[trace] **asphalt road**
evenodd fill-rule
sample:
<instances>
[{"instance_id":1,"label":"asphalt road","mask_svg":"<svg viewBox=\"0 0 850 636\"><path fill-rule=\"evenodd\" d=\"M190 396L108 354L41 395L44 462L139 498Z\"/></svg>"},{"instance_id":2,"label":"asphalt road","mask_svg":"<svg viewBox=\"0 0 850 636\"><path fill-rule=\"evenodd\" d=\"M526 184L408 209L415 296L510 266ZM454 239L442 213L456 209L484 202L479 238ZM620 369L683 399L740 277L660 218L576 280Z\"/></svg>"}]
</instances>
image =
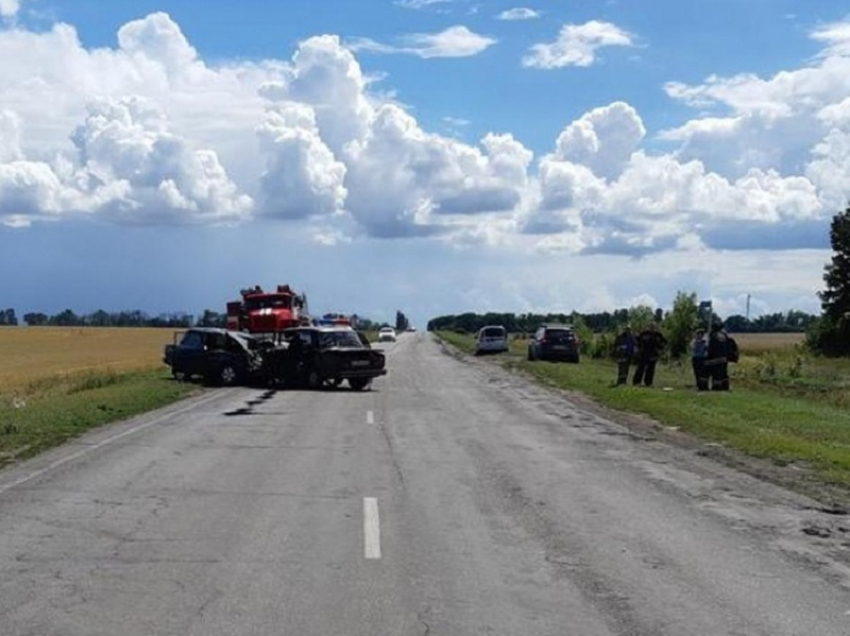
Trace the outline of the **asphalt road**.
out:
<instances>
[{"instance_id":1,"label":"asphalt road","mask_svg":"<svg viewBox=\"0 0 850 636\"><path fill-rule=\"evenodd\" d=\"M449 355L427 334L416 332L387 345L390 374L375 381L372 391L274 392L243 388L214 390L170 408L108 428L0 474L0 635L5 636L398 636L405 635L838 636L850 633L850 578L847 567L850 523L811 501L722 467L692 448L679 448L631 431L495 367L492 361Z\"/></svg>"}]
</instances>

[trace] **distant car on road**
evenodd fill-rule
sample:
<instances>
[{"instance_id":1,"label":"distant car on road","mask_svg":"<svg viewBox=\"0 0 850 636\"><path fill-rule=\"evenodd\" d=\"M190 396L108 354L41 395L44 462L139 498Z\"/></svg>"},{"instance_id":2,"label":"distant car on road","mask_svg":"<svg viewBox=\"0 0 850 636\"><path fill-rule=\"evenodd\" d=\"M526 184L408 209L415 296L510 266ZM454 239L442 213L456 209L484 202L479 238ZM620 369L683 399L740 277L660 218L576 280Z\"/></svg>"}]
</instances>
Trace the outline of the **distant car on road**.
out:
<instances>
[{"instance_id":1,"label":"distant car on road","mask_svg":"<svg viewBox=\"0 0 850 636\"><path fill-rule=\"evenodd\" d=\"M475 355L481 355L485 353L499 353L508 351L509 347L507 330L502 326L491 325L483 327L477 332L476 336Z\"/></svg>"},{"instance_id":2,"label":"distant car on road","mask_svg":"<svg viewBox=\"0 0 850 636\"><path fill-rule=\"evenodd\" d=\"M391 327L382 327L378 333L378 342L396 342L397 337L395 329Z\"/></svg>"},{"instance_id":3,"label":"distant car on road","mask_svg":"<svg viewBox=\"0 0 850 636\"><path fill-rule=\"evenodd\" d=\"M263 360L260 350L259 341L249 334L218 328L207 328L198 327L175 333L174 343L165 346L163 362L171 368L172 375L176 378L188 379L194 376L201 376L207 384L229 386L243 383L259 377L263 374Z\"/></svg>"},{"instance_id":4,"label":"distant car on road","mask_svg":"<svg viewBox=\"0 0 850 636\"><path fill-rule=\"evenodd\" d=\"M580 359L580 342L572 326L560 324L544 324L537 329L529 342L527 356L530 361L537 360L564 361L578 363Z\"/></svg>"}]
</instances>

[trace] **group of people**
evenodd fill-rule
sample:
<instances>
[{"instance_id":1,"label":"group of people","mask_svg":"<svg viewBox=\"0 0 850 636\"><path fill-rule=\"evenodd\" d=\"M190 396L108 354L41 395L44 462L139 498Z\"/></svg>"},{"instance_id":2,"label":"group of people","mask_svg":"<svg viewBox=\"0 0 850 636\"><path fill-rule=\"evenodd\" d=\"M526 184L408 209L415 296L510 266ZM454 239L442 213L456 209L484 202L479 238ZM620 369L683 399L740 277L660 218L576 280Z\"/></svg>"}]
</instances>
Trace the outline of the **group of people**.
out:
<instances>
[{"instance_id":1,"label":"group of people","mask_svg":"<svg viewBox=\"0 0 850 636\"><path fill-rule=\"evenodd\" d=\"M700 391L712 390L717 391L728 391L730 387L728 367L730 362L737 362L738 356L737 343L726 333L721 324L715 323L707 336L705 329L697 329L691 344L691 357L696 389ZM636 336L632 332L631 327L627 324L616 338L614 344L617 356L618 368L616 386L627 384L629 371L632 361L636 364L632 380L634 386L652 386L654 379L657 362L667 345L667 340L655 323L651 323Z\"/></svg>"}]
</instances>

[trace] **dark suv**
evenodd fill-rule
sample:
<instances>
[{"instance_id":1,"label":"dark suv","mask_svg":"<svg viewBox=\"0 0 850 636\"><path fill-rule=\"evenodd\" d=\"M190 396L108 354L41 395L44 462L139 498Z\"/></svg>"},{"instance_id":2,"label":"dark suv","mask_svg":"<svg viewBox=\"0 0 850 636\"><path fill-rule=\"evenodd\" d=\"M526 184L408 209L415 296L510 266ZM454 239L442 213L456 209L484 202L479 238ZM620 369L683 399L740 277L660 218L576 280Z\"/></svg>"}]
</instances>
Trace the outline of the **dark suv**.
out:
<instances>
[{"instance_id":1,"label":"dark suv","mask_svg":"<svg viewBox=\"0 0 850 636\"><path fill-rule=\"evenodd\" d=\"M580 343L572 326L557 324L544 324L537 329L528 344L528 360L561 360L576 363L580 361Z\"/></svg>"}]
</instances>

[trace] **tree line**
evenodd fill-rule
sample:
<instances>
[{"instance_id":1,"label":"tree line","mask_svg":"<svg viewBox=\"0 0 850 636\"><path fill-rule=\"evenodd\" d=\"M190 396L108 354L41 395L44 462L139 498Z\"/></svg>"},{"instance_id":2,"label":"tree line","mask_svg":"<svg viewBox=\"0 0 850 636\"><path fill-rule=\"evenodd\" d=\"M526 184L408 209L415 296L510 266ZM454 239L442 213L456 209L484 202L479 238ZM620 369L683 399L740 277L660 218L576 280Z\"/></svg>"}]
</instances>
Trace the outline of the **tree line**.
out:
<instances>
[{"instance_id":1,"label":"tree line","mask_svg":"<svg viewBox=\"0 0 850 636\"><path fill-rule=\"evenodd\" d=\"M165 313L152 316L141 310L130 310L115 312L109 312L101 310L86 314L78 314L70 309L66 309L56 314L48 314L41 312L26 312L22 317L24 323L30 327L44 326L103 327L168 327L183 328L195 325L195 320L192 315L180 312L176 313ZM0 326L16 326L20 324L14 309L0 310Z\"/></svg>"},{"instance_id":2,"label":"tree line","mask_svg":"<svg viewBox=\"0 0 850 636\"><path fill-rule=\"evenodd\" d=\"M484 314L470 313L442 316L428 322L428 330L450 330L460 332L473 333L485 325L502 325L511 333L531 333L542 323L581 324L594 333L617 330L626 324L635 322L635 316L639 322L647 322L651 320L661 325L669 318L671 312L643 306L618 309L612 312L588 313L525 313L521 314L488 312ZM795 310L767 314L754 319L749 319L741 315L731 315L723 321L726 329L731 332L771 333L784 332L806 332L813 323L818 320L818 316Z\"/></svg>"},{"instance_id":3,"label":"tree line","mask_svg":"<svg viewBox=\"0 0 850 636\"><path fill-rule=\"evenodd\" d=\"M28 312L22 316L23 322L29 327L48 326L79 327L168 327L172 328L213 327L225 328L227 323L227 314L207 309L197 316L182 312L164 313L152 316L141 310L129 310L114 312L108 312L102 309L88 314L78 314L69 308L58 313L52 315L41 312ZM14 308L0 309L0 326L18 326L20 322ZM375 330L387 323L380 323L361 317L356 317L359 330ZM405 315L399 311L396 316L396 329L407 330L409 323Z\"/></svg>"}]
</instances>

